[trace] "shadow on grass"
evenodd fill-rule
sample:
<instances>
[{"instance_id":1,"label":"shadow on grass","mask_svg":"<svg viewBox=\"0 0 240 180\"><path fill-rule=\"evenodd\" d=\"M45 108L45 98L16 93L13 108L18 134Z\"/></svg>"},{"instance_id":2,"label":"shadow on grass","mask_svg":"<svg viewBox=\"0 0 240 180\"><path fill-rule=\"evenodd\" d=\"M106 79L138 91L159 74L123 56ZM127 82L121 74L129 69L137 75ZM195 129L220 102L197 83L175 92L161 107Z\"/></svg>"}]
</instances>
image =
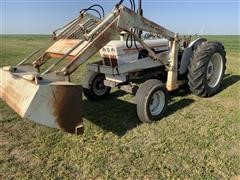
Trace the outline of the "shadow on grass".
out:
<instances>
[{"instance_id":1,"label":"shadow on grass","mask_svg":"<svg viewBox=\"0 0 240 180\"><path fill-rule=\"evenodd\" d=\"M184 108L188 106L194 102L194 100L189 98L184 98L182 99L178 100L180 101L176 101L168 105L167 112L166 110L165 117L166 117L177 112L179 110Z\"/></svg>"},{"instance_id":2,"label":"shadow on grass","mask_svg":"<svg viewBox=\"0 0 240 180\"><path fill-rule=\"evenodd\" d=\"M116 98L124 94L120 91L115 91L117 92L112 93L110 97L102 101L98 102L93 102L86 100L83 101L84 109L83 114L84 118L85 118L101 128L105 130L113 133L120 137L136 127L141 124L141 123L137 116L136 109L136 105L132 103L118 99ZM187 106L194 102L194 100L185 98L175 102L170 103L166 112L164 117L166 117Z\"/></svg>"},{"instance_id":3,"label":"shadow on grass","mask_svg":"<svg viewBox=\"0 0 240 180\"><path fill-rule=\"evenodd\" d=\"M222 90L226 89L239 81L240 81L240 75L236 75L226 74L224 78L223 79L222 85L220 91L224 91Z\"/></svg>"},{"instance_id":4,"label":"shadow on grass","mask_svg":"<svg viewBox=\"0 0 240 180\"><path fill-rule=\"evenodd\" d=\"M173 91L169 92L170 98L175 97L183 97L191 94L191 92L189 88L188 84L185 84L181 86L177 89Z\"/></svg>"},{"instance_id":5,"label":"shadow on grass","mask_svg":"<svg viewBox=\"0 0 240 180\"><path fill-rule=\"evenodd\" d=\"M226 74L223 79L222 84L219 91L222 91L233 85L239 81L240 81L240 75L236 75ZM192 94L189 88L188 84L186 84L181 86L180 85L179 89L173 91L169 93L170 95L170 100L173 97L181 97L186 96Z\"/></svg>"},{"instance_id":6,"label":"shadow on grass","mask_svg":"<svg viewBox=\"0 0 240 180\"><path fill-rule=\"evenodd\" d=\"M88 100L84 100L83 103L84 110L83 111L83 117L95 124L101 128L107 131L109 131L119 136L123 136L126 132L134 128L140 124L140 122L137 117L137 115L135 109L135 104L125 101L118 99L118 97L122 96L126 93L119 91L118 91L111 93L111 96L101 101L97 102L93 102Z\"/></svg>"}]
</instances>

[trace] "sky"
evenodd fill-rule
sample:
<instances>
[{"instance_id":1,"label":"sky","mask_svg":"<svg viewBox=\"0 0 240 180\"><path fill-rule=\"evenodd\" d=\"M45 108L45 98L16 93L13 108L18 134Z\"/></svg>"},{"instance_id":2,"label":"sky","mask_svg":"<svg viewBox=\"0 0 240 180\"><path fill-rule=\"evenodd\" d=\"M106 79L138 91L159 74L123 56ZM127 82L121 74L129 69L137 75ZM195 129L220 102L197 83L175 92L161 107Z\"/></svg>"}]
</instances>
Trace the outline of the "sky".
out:
<instances>
[{"instance_id":1,"label":"sky","mask_svg":"<svg viewBox=\"0 0 240 180\"><path fill-rule=\"evenodd\" d=\"M175 32L182 34L197 34L202 35L206 34L213 35L240 35L240 0L142 0L145 17ZM55 30L61 27L79 15L80 10L96 3L102 5L107 13L111 11L119 0L39 0L0 0L1 34L50 34ZM125 0L124 5L129 6L129 1Z\"/></svg>"}]
</instances>

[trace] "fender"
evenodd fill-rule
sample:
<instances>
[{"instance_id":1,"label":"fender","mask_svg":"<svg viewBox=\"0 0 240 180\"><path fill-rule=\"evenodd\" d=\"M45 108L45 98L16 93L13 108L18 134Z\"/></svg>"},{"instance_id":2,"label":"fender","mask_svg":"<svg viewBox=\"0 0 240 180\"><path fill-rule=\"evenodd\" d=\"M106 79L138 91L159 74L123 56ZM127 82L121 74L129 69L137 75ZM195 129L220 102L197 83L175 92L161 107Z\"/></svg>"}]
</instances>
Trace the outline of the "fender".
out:
<instances>
[{"instance_id":1,"label":"fender","mask_svg":"<svg viewBox=\"0 0 240 180\"><path fill-rule=\"evenodd\" d=\"M98 73L97 72L93 72L88 70L87 74L86 72L85 80L82 84L82 87L88 89L90 89L91 85L92 82L95 77Z\"/></svg>"},{"instance_id":2,"label":"fender","mask_svg":"<svg viewBox=\"0 0 240 180\"><path fill-rule=\"evenodd\" d=\"M188 68L189 62L190 64L190 59L193 54L194 51L197 47L199 45L203 42L208 41L204 38L197 38L197 39L191 42L187 48L185 48L181 59L181 62L179 70L179 74L181 75L186 73Z\"/></svg>"}]
</instances>

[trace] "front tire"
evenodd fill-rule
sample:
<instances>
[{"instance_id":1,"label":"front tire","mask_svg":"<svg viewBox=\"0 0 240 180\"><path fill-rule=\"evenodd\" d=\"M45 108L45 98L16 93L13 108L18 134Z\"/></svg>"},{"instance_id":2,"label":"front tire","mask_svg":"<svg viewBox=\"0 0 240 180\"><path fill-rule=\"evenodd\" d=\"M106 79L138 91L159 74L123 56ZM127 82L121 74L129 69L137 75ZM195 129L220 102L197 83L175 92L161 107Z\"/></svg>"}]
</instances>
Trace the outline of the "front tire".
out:
<instances>
[{"instance_id":1,"label":"front tire","mask_svg":"<svg viewBox=\"0 0 240 180\"><path fill-rule=\"evenodd\" d=\"M167 106L168 98L168 92L167 90L161 81L156 79L151 79L141 84L137 92L136 97L137 110L137 114L140 120L145 123L150 123L161 119L163 116Z\"/></svg>"},{"instance_id":2,"label":"front tire","mask_svg":"<svg viewBox=\"0 0 240 180\"><path fill-rule=\"evenodd\" d=\"M89 72L89 73L87 77L89 77L85 80L88 82L84 83L88 85L88 88L84 87L83 90L83 94L84 92L85 97L87 97L87 99L94 101L98 101L103 99L108 96L111 90L111 88L104 85L104 83L105 75L103 74L93 72Z\"/></svg>"},{"instance_id":3,"label":"front tire","mask_svg":"<svg viewBox=\"0 0 240 180\"><path fill-rule=\"evenodd\" d=\"M192 93L198 96L203 97L208 97L213 95L217 93L220 89L220 88L225 71L226 67L226 53L222 44L218 42L203 42L202 44L198 46L190 60L190 63L188 69L188 84Z\"/></svg>"}]
</instances>

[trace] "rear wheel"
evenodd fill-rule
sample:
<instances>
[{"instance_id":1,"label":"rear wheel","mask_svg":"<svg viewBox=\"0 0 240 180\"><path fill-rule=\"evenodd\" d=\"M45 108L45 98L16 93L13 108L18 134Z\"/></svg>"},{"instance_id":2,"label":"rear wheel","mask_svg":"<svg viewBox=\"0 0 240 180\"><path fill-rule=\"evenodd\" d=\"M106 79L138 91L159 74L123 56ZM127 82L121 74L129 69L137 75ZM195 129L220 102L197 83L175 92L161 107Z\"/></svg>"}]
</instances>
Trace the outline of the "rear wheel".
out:
<instances>
[{"instance_id":1,"label":"rear wheel","mask_svg":"<svg viewBox=\"0 0 240 180\"><path fill-rule=\"evenodd\" d=\"M205 42L200 45L197 48L194 52L194 53L190 61L190 63L188 69L189 73L188 74L188 78L189 82L188 82L190 89L194 94L202 97L206 97L211 96L218 92L220 88L224 74L226 66L226 59L225 57L226 53L222 44L217 42Z\"/></svg>"},{"instance_id":2,"label":"rear wheel","mask_svg":"<svg viewBox=\"0 0 240 180\"><path fill-rule=\"evenodd\" d=\"M162 82L156 79L152 79L143 83L139 88L136 95L137 112L139 119L143 122L148 123L159 120L163 117L165 111L167 106L168 96L168 92L164 86Z\"/></svg>"},{"instance_id":3,"label":"rear wheel","mask_svg":"<svg viewBox=\"0 0 240 180\"><path fill-rule=\"evenodd\" d=\"M87 88L83 88L83 92L84 94L89 100L96 101L104 99L110 93L111 89L111 88L104 85L104 82L105 76L106 75L97 73L91 72L88 73L92 73L88 76L86 84L87 83L89 87Z\"/></svg>"}]
</instances>

